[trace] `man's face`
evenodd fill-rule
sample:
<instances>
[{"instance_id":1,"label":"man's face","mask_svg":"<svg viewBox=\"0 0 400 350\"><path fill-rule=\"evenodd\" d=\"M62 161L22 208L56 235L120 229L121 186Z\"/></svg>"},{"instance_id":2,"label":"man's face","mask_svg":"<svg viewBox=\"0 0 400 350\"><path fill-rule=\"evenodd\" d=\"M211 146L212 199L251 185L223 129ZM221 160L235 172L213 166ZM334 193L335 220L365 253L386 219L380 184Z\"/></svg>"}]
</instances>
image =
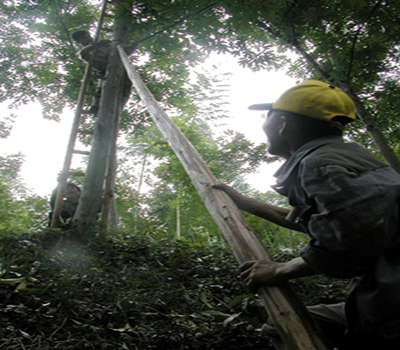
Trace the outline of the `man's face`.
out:
<instances>
[{"instance_id":1,"label":"man's face","mask_svg":"<svg viewBox=\"0 0 400 350\"><path fill-rule=\"evenodd\" d=\"M267 137L267 150L269 154L274 155L280 156L286 158L290 155L290 146L286 139L282 135L282 131L284 122L282 118L282 112L272 110L268 114L267 118L263 125L263 129Z\"/></svg>"},{"instance_id":2,"label":"man's face","mask_svg":"<svg viewBox=\"0 0 400 350\"><path fill-rule=\"evenodd\" d=\"M80 196L80 192L77 187L73 186L67 186L66 191L66 193L65 197L70 200L74 201L79 200Z\"/></svg>"},{"instance_id":3,"label":"man's face","mask_svg":"<svg viewBox=\"0 0 400 350\"><path fill-rule=\"evenodd\" d=\"M92 41L91 37L89 33L82 33L77 39L76 41L82 45L82 46L86 46L90 44Z\"/></svg>"}]
</instances>

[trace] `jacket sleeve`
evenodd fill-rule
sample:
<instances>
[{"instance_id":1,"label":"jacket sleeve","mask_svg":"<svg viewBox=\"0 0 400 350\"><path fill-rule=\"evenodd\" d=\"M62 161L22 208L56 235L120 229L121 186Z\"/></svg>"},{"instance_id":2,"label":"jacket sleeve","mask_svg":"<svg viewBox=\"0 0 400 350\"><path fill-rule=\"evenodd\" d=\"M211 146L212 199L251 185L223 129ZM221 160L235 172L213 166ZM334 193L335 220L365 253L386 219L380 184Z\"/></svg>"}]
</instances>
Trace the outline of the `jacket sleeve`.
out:
<instances>
[{"instance_id":1,"label":"jacket sleeve","mask_svg":"<svg viewBox=\"0 0 400 350\"><path fill-rule=\"evenodd\" d=\"M396 230L390 228L390 222L393 222L392 214L394 209L391 204L396 203L395 194L387 189L387 185L378 181L380 177L379 173L384 170L367 171L360 174L355 174L343 167L335 165L329 165L322 167L307 167L307 172L300 172L302 175L300 179L302 189L305 194L301 212L304 219L303 223L311 237L306 247L300 253L303 259L318 271L334 277L347 278L365 274L382 254L389 243Z\"/></svg>"}]
</instances>

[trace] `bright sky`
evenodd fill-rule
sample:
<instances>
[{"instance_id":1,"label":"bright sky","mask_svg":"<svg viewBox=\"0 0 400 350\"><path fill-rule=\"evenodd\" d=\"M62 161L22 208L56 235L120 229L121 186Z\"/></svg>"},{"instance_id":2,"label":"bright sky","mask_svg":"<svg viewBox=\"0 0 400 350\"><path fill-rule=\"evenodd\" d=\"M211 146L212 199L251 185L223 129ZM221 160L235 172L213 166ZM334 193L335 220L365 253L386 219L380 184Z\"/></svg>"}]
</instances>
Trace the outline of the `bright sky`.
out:
<instances>
[{"instance_id":1,"label":"bright sky","mask_svg":"<svg viewBox=\"0 0 400 350\"><path fill-rule=\"evenodd\" d=\"M3 156L20 152L25 155L25 161L22 167L21 174L28 188L38 195L49 196L57 184L57 175L62 169L67 145L74 114L72 110L65 111L60 123L43 119L40 106L31 103L11 112L18 115L11 134L7 139L0 139L0 155ZM230 114L232 118L229 128L243 132L247 138L258 144L265 141L265 136L261 128L263 122L260 112L248 110L248 106L255 103L274 102L282 92L296 83L295 79L287 77L281 72L268 71L255 72L239 67L231 58L221 58L224 62L223 69L232 72L231 83ZM259 172L248 176L248 181L253 187L262 191L270 190L269 186L275 183L272 175L280 164L263 165ZM11 113L4 104L0 106L1 115L5 117Z\"/></svg>"}]
</instances>

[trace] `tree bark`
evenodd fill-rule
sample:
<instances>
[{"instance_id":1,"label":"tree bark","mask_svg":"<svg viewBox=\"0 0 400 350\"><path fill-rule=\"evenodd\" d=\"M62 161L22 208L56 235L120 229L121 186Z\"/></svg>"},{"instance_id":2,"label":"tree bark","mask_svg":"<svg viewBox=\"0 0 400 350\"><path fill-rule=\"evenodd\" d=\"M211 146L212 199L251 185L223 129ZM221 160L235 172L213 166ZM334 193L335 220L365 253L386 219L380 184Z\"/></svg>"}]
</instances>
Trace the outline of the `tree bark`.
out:
<instances>
[{"instance_id":1,"label":"tree bark","mask_svg":"<svg viewBox=\"0 0 400 350\"><path fill-rule=\"evenodd\" d=\"M119 118L115 118L115 124L113 128L113 134L112 139L115 141L110 144L109 154L106 175L106 180L105 187L103 195L102 214L101 221L101 229L102 235L105 239L106 232L110 232L114 231L118 224L118 218L116 202L115 193L115 180L117 164L117 152L116 145L118 130L118 124Z\"/></svg>"},{"instance_id":2,"label":"tree bark","mask_svg":"<svg viewBox=\"0 0 400 350\"><path fill-rule=\"evenodd\" d=\"M155 122L186 170L203 201L237 259L241 263L250 260L257 260L262 259L271 260L270 256L241 213L229 196L222 191L210 187L217 182L213 175L198 153L178 128L159 106L129 62L123 49L119 46L119 52L129 77ZM258 292L276 326L281 339L287 350L323 350L329 348L321 332L308 313L305 307L293 292L288 285L260 288Z\"/></svg>"},{"instance_id":3,"label":"tree bark","mask_svg":"<svg viewBox=\"0 0 400 350\"><path fill-rule=\"evenodd\" d=\"M121 43L126 34L126 27L116 20L114 26L113 39L109 57L105 81L102 89L99 110L95 126L92 148L90 154L80 201L74 219L74 223L79 233L84 235L94 224L102 200L103 188L108 156L111 144L116 142L116 137L113 137L113 127L122 109L122 92L126 75L116 48L117 43Z\"/></svg>"},{"instance_id":4,"label":"tree bark","mask_svg":"<svg viewBox=\"0 0 400 350\"><path fill-rule=\"evenodd\" d=\"M365 108L363 103L354 92L343 84L337 84L337 86L347 93L354 102L356 106L358 116L367 129L367 131L373 140L378 150L386 162L396 171L400 174L400 160L395 153L388 143L384 136L380 130L373 117Z\"/></svg>"}]
</instances>

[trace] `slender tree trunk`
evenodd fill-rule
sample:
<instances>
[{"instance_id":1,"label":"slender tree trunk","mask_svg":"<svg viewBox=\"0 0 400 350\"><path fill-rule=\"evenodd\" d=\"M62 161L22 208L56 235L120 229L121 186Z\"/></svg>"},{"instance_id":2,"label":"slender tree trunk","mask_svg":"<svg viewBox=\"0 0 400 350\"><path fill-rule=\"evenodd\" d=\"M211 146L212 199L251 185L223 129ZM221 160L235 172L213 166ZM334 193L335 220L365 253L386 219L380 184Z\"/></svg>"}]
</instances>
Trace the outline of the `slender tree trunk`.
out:
<instances>
[{"instance_id":1,"label":"slender tree trunk","mask_svg":"<svg viewBox=\"0 0 400 350\"><path fill-rule=\"evenodd\" d=\"M373 140L380 153L387 163L395 170L400 174L400 161L393 150L390 147L382 132L380 130L373 117L365 108L363 103L354 92L350 89L346 89L346 86L342 86L341 87L339 83L338 86L347 93L354 102L356 106L358 116L365 126L369 134Z\"/></svg>"},{"instance_id":2,"label":"slender tree trunk","mask_svg":"<svg viewBox=\"0 0 400 350\"><path fill-rule=\"evenodd\" d=\"M102 200L103 186L110 146L115 140L113 131L113 127L115 123L115 118L118 118L122 108L122 92L126 75L116 48L116 44L121 44L126 34L126 27L116 19L114 26L113 40L107 68L106 77L101 93L100 106L95 126L93 142L88 164L86 172L82 194L74 219L74 223L80 234L85 234L94 223Z\"/></svg>"},{"instance_id":3,"label":"slender tree trunk","mask_svg":"<svg viewBox=\"0 0 400 350\"><path fill-rule=\"evenodd\" d=\"M146 171L147 159L147 155L145 155L143 159L141 172L140 174L138 186L137 191L135 207L134 212L134 233L137 234L138 222L138 218L140 206L141 192L142 187L144 179L145 169Z\"/></svg>"},{"instance_id":4,"label":"slender tree trunk","mask_svg":"<svg viewBox=\"0 0 400 350\"><path fill-rule=\"evenodd\" d=\"M110 167L109 172L110 170L110 187L111 197L109 205L108 213L107 228L106 226L107 231L111 232L115 230L118 225L118 212L116 203L115 190L115 180L117 169L117 148L118 128L118 124L119 118L116 118L116 122L114 126L113 137L114 141L110 150L110 155L109 159L110 159L108 166ZM111 158L111 154L113 155Z\"/></svg>"},{"instance_id":5,"label":"slender tree trunk","mask_svg":"<svg viewBox=\"0 0 400 350\"><path fill-rule=\"evenodd\" d=\"M118 129L119 117L114 118L114 123L112 135L112 141L110 144L106 174L105 189L103 193L103 201L102 208L101 227L102 237L105 238L107 230L109 233L116 228L118 223L117 220L117 211L115 195L115 180L117 164L117 149Z\"/></svg>"},{"instance_id":6,"label":"slender tree trunk","mask_svg":"<svg viewBox=\"0 0 400 350\"><path fill-rule=\"evenodd\" d=\"M118 225L118 212L116 203L115 196L114 196L110 204L109 215L109 219L107 229L111 232L115 231L115 229Z\"/></svg>"},{"instance_id":7,"label":"slender tree trunk","mask_svg":"<svg viewBox=\"0 0 400 350\"><path fill-rule=\"evenodd\" d=\"M180 203L178 198L178 202L176 212L176 234L175 239L181 239L181 222L180 207Z\"/></svg>"},{"instance_id":8,"label":"slender tree trunk","mask_svg":"<svg viewBox=\"0 0 400 350\"><path fill-rule=\"evenodd\" d=\"M110 201L108 214L107 227L107 231L113 233L117 227L119 223L118 216L118 211L116 202L115 191L115 183L116 169L115 165L113 169L112 176L111 189L112 197Z\"/></svg>"},{"instance_id":9,"label":"slender tree trunk","mask_svg":"<svg viewBox=\"0 0 400 350\"><path fill-rule=\"evenodd\" d=\"M117 138L116 131L117 125L114 125L113 137L113 141L110 148L106 174L106 179L103 194L101 226L102 237L105 238L107 232L111 232L113 230L117 227L117 211L115 199L115 186L116 164L116 146ZM116 118L114 119L117 121L120 119Z\"/></svg>"}]
</instances>

